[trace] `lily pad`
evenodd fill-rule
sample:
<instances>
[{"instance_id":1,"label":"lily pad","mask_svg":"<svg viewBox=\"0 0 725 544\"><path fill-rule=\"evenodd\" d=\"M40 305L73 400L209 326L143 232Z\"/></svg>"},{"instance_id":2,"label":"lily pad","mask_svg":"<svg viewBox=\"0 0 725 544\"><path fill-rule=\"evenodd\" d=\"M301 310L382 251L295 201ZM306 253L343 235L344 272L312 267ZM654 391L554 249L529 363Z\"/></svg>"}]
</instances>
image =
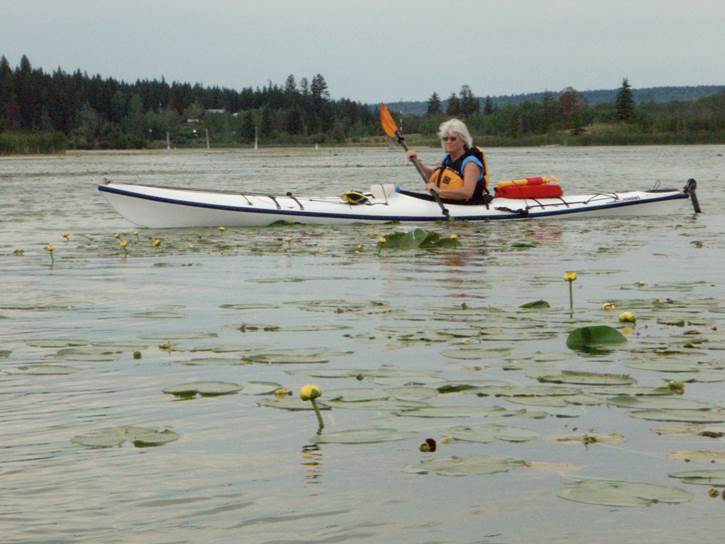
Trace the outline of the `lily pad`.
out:
<instances>
[{"instance_id":1,"label":"lily pad","mask_svg":"<svg viewBox=\"0 0 725 544\"><path fill-rule=\"evenodd\" d=\"M147 447L160 446L178 439L179 435L173 431L167 430L160 431L155 429L141 427L127 426L102 428L85 435L79 435L72 438L71 442L78 445L97 448L119 447L126 441L130 442L137 447Z\"/></svg>"},{"instance_id":2,"label":"lily pad","mask_svg":"<svg viewBox=\"0 0 725 544\"><path fill-rule=\"evenodd\" d=\"M567 407L567 403L564 399L567 397L563 396L517 396L515 397L507 397L506 400L511 403L532 406L563 407Z\"/></svg>"},{"instance_id":3,"label":"lily pad","mask_svg":"<svg viewBox=\"0 0 725 544\"><path fill-rule=\"evenodd\" d=\"M132 313L131 317L135 318L152 319L180 319L186 317L185 313L170 311L147 311L141 312Z\"/></svg>"},{"instance_id":4,"label":"lily pad","mask_svg":"<svg viewBox=\"0 0 725 544\"><path fill-rule=\"evenodd\" d=\"M257 401L257 405L261 407L266 407L286 410L291 411L307 411L314 410L311 402L303 401L296 397L286 396L284 397L278 397ZM330 406L324 403L318 401L317 405L320 410L330 410Z\"/></svg>"},{"instance_id":5,"label":"lily pad","mask_svg":"<svg viewBox=\"0 0 725 544\"><path fill-rule=\"evenodd\" d=\"M599 325L594 326L584 327L575 329L569 334L566 344L570 349L577 350L585 350L592 348L626 343L628 339L617 330L609 326Z\"/></svg>"},{"instance_id":6,"label":"lily pad","mask_svg":"<svg viewBox=\"0 0 725 544\"><path fill-rule=\"evenodd\" d=\"M511 346L491 346L485 345L477 346L468 346L442 351L441 355L448 358L460 360L478 360L490 358L493 353L498 353L511 350Z\"/></svg>"},{"instance_id":7,"label":"lily pad","mask_svg":"<svg viewBox=\"0 0 725 544\"><path fill-rule=\"evenodd\" d=\"M88 345L90 343L84 340L70 339L36 339L34 340L29 340L25 342L29 347L48 348L57 348L76 347Z\"/></svg>"},{"instance_id":8,"label":"lily pad","mask_svg":"<svg viewBox=\"0 0 725 544\"><path fill-rule=\"evenodd\" d=\"M477 387L474 392L479 396L514 397L525 397L542 396L546 397L561 396L571 396L581 394L582 390L568 387L549 385L521 386L505 385L494 385L490 386Z\"/></svg>"},{"instance_id":9,"label":"lily pad","mask_svg":"<svg viewBox=\"0 0 725 544\"><path fill-rule=\"evenodd\" d=\"M383 391L375 389L367 389L362 388L358 389L340 389L328 391L325 392L326 399L344 402L359 402L377 400L383 400L389 398L389 394Z\"/></svg>"},{"instance_id":10,"label":"lily pad","mask_svg":"<svg viewBox=\"0 0 725 544\"><path fill-rule=\"evenodd\" d=\"M158 334L145 335L140 337L143 340L163 341L180 340L184 340L205 339L218 337L217 333L211 332L176 332L167 334L162 333Z\"/></svg>"},{"instance_id":11,"label":"lily pad","mask_svg":"<svg viewBox=\"0 0 725 544\"><path fill-rule=\"evenodd\" d=\"M635 379L628 375L571 371L564 370L559 375L553 375L541 376L537 379L541 382L558 383L562 383L580 385L628 385L636 383Z\"/></svg>"},{"instance_id":12,"label":"lily pad","mask_svg":"<svg viewBox=\"0 0 725 544\"><path fill-rule=\"evenodd\" d=\"M696 410L637 410L628 413L633 416L642 419L655 421L683 422L688 423L720 423L725 422L725 413L719 412Z\"/></svg>"},{"instance_id":13,"label":"lily pad","mask_svg":"<svg viewBox=\"0 0 725 544\"><path fill-rule=\"evenodd\" d=\"M162 392L185 398L191 398L197 395L204 397L218 396L232 394L239 392L243 388L240 385L232 383L210 381L208 382L195 382L177 385L166 388Z\"/></svg>"},{"instance_id":14,"label":"lily pad","mask_svg":"<svg viewBox=\"0 0 725 544\"><path fill-rule=\"evenodd\" d=\"M196 358L184 361L177 361L188 366L225 366L246 365L251 364L247 361L243 360L239 358L206 357L204 358Z\"/></svg>"},{"instance_id":15,"label":"lily pad","mask_svg":"<svg viewBox=\"0 0 725 544\"><path fill-rule=\"evenodd\" d=\"M61 365L39 364L35 364L31 365L23 365L17 367L22 373L32 375L66 375L78 372L77 368Z\"/></svg>"},{"instance_id":16,"label":"lily pad","mask_svg":"<svg viewBox=\"0 0 725 544\"><path fill-rule=\"evenodd\" d=\"M627 362L625 365L630 368L641 370L678 373L681 372L697 372L705 367L699 364L680 360L671 360L665 359L663 360L637 361Z\"/></svg>"},{"instance_id":17,"label":"lily pad","mask_svg":"<svg viewBox=\"0 0 725 544\"><path fill-rule=\"evenodd\" d=\"M725 469L714 469L710 470L698 470L681 472L670 474L670 477L678 479L685 483L700 485L708 485L721 487L725 487Z\"/></svg>"},{"instance_id":18,"label":"lily pad","mask_svg":"<svg viewBox=\"0 0 725 544\"><path fill-rule=\"evenodd\" d=\"M312 439L316 443L360 444L396 441L410 439L418 436L418 432L406 431L402 431L390 428L364 428L362 429L356 429L332 432L327 432Z\"/></svg>"},{"instance_id":19,"label":"lily pad","mask_svg":"<svg viewBox=\"0 0 725 544\"><path fill-rule=\"evenodd\" d=\"M497 440L512 442L524 442L536 439L540 435L536 432L526 429L493 424L483 424L476 426L458 426L450 429L445 433L456 440L484 443L488 443Z\"/></svg>"},{"instance_id":20,"label":"lily pad","mask_svg":"<svg viewBox=\"0 0 725 544\"><path fill-rule=\"evenodd\" d=\"M272 394L283 386L277 382L255 381L249 381L243 385L243 393L246 395L265 395Z\"/></svg>"},{"instance_id":21,"label":"lily pad","mask_svg":"<svg viewBox=\"0 0 725 544\"><path fill-rule=\"evenodd\" d=\"M429 459L422 461L416 465L409 465L404 468L405 472L422 474L429 473L433 473L445 476L457 476L486 475L510 471L514 469L524 468L528 465L524 460L509 458L499 458L487 456L472 456L470 457L454 457L439 459Z\"/></svg>"},{"instance_id":22,"label":"lily pad","mask_svg":"<svg viewBox=\"0 0 725 544\"><path fill-rule=\"evenodd\" d=\"M409 232L394 232L385 236L385 242L378 245L379 249L392 250L406 250L419 248L423 249L439 247L458 247L460 243L457 238L443 237L438 233L419 228Z\"/></svg>"},{"instance_id":23,"label":"lily pad","mask_svg":"<svg viewBox=\"0 0 725 544\"><path fill-rule=\"evenodd\" d=\"M120 356L122 352L101 347L94 348L89 345L84 347L69 347L61 349L51 356L56 359L64 359L74 361L105 362L114 361Z\"/></svg>"},{"instance_id":24,"label":"lily pad","mask_svg":"<svg viewBox=\"0 0 725 544\"><path fill-rule=\"evenodd\" d=\"M430 405L417 401L389 399L382 399L380 400L375 400L352 402L346 402L338 400L326 400L325 402L330 406L336 408L358 410L393 411L402 410L410 410L427 407Z\"/></svg>"},{"instance_id":25,"label":"lily pad","mask_svg":"<svg viewBox=\"0 0 725 544\"><path fill-rule=\"evenodd\" d=\"M680 460L688 462L725 463L725 450L696 450L694 451L675 451L670 454L670 458L676 460Z\"/></svg>"},{"instance_id":26,"label":"lily pad","mask_svg":"<svg viewBox=\"0 0 725 544\"><path fill-rule=\"evenodd\" d=\"M595 387L589 386L587 388L587 392L595 395L605 395L609 396L618 395L643 396L672 396L674 393L669 387L665 386L656 387L634 386L609 386Z\"/></svg>"},{"instance_id":27,"label":"lily pad","mask_svg":"<svg viewBox=\"0 0 725 544\"><path fill-rule=\"evenodd\" d=\"M552 440L568 444L577 444L588 445L600 443L605 444L614 445L622 443L624 439L623 435L616 433L603 434L593 433L584 433L586 434L576 435L555 436L550 439Z\"/></svg>"},{"instance_id":28,"label":"lily pad","mask_svg":"<svg viewBox=\"0 0 725 544\"><path fill-rule=\"evenodd\" d=\"M347 351L334 351L323 349L299 349L291 348L289 349L275 349L263 351L255 354L244 355L244 360L249 362L261 364L320 364L327 363L332 358L351 354L353 352Z\"/></svg>"},{"instance_id":29,"label":"lily pad","mask_svg":"<svg viewBox=\"0 0 725 544\"><path fill-rule=\"evenodd\" d=\"M563 484L557 491L557 496L566 500L583 503L607 506L632 507L650 506L658 503L675 504L687 502L692 498L690 494L683 490L672 487L639 482L631 482L608 480L587 479Z\"/></svg>"},{"instance_id":30,"label":"lily pad","mask_svg":"<svg viewBox=\"0 0 725 544\"><path fill-rule=\"evenodd\" d=\"M700 436L709 438L718 439L725 437L725 426L720 426L705 424L681 423L665 423L665 424L652 428L652 431L659 435L690 436Z\"/></svg>"},{"instance_id":31,"label":"lily pad","mask_svg":"<svg viewBox=\"0 0 725 544\"><path fill-rule=\"evenodd\" d=\"M644 396L637 397L625 395L619 395L606 400L608 404L619 407L644 410L709 410L714 407L707 403L678 397L656 396L642 397Z\"/></svg>"},{"instance_id":32,"label":"lily pad","mask_svg":"<svg viewBox=\"0 0 725 544\"><path fill-rule=\"evenodd\" d=\"M302 375L320 378L354 378L358 380L362 380L367 378L378 379L394 379L416 384L426 384L440 381L441 377L432 373L388 367L381 367L376 369L334 369L320 368L293 370L285 371L289 374L294 375Z\"/></svg>"},{"instance_id":33,"label":"lily pad","mask_svg":"<svg viewBox=\"0 0 725 544\"><path fill-rule=\"evenodd\" d=\"M480 416L497 415L504 415L507 411L501 407L482 407L460 406L427 406L419 408L411 409L394 412L394 415L408 417L431 418L454 418Z\"/></svg>"},{"instance_id":34,"label":"lily pad","mask_svg":"<svg viewBox=\"0 0 725 544\"><path fill-rule=\"evenodd\" d=\"M276 307L275 305L262 303L240 303L236 304L226 304L220 305L220 309L237 310L258 310L275 309Z\"/></svg>"},{"instance_id":35,"label":"lily pad","mask_svg":"<svg viewBox=\"0 0 725 544\"><path fill-rule=\"evenodd\" d=\"M406 401L424 401L435 397L439 395L438 389L432 387L418 386L409 386L407 387L398 387L385 389L385 392L391 397L397 400Z\"/></svg>"},{"instance_id":36,"label":"lily pad","mask_svg":"<svg viewBox=\"0 0 725 544\"><path fill-rule=\"evenodd\" d=\"M543 309L550 308L550 304L544 300L537 300L521 305L520 308L525 309Z\"/></svg>"}]
</instances>

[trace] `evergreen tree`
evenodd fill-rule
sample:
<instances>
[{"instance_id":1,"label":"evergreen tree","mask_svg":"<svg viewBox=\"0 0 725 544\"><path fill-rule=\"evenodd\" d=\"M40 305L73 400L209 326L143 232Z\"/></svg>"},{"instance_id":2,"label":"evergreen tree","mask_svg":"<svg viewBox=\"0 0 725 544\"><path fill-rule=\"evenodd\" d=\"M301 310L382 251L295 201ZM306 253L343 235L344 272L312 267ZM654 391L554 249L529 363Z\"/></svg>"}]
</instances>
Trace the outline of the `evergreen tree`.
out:
<instances>
[{"instance_id":1,"label":"evergreen tree","mask_svg":"<svg viewBox=\"0 0 725 544\"><path fill-rule=\"evenodd\" d=\"M435 91L429 99L427 103L427 116L437 115L442 112L442 106L441 101L439 97Z\"/></svg>"},{"instance_id":2,"label":"evergreen tree","mask_svg":"<svg viewBox=\"0 0 725 544\"><path fill-rule=\"evenodd\" d=\"M303 113L300 107L295 105L287 111L284 124L285 131L292 135L298 135L303 133Z\"/></svg>"},{"instance_id":3,"label":"evergreen tree","mask_svg":"<svg viewBox=\"0 0 725 544\"><path fill-rule=\"evenodd\" d=\"M461 114L461 107L460 102L456 94L452 93L449 98L446 110L446 114L450 116L457 116Z\"/></svg>"},{"instance_id":4,"label":"evergreen tree","mask_svg":"<svg viewBox=\"0 0 725 544\"><path fill-rule=\"evenodd\" d=\"M553 93L546 91L542 99L542 121L541 132L546 132L553 126L556 120L556 110L557 108Z\"/></svg>"},{"instance_id":5,"label":"evergreen tree","mask_svg":"<svg viewBox=\"0 0 725 544\"><path fill-rule=\"evenodd\" d=\"M262 107L259 136L262 137L268 138L272 136L276 128L276 122L275 115L272 109L267 106Z\"/></svg>"},{"instance_id":6,"label":"evergreen tree","mask_svg":"<svg viewBox=\"0 0 725 544\"><path fill-rule=\"evenodd\" d=\"M460 108L462 116L468 117L478 112L479 104L469 85L463 85L460 92Z\"/></svg>"},{"instance_id":7,"label":"evergreen tree","mask_svg":"<svg viewBox=\"0 0 725 544\"><path fill-rule=\"evenodd\" d=\"M310 90L312 95L314 99L321 101L329 100L330 96L327 84L323 76L318 73L313 78L310 86Z\"/></svg>"},{"instance_id":8,"label":"evergreen tree","mask_svg":"<svg viewBox=\"0 0 725 544\"><path fill-rule=\"evenodd\" d=\"M304 98L305 97L310 93L309 86L309 82L307 78L306 77L302 77L300 81L300 92Z\"/></svg>"},{"instance_id":9,"label":"evergreen tree","mask_svg":"<svg viewBox=\"0 0 725 544\"><path fill-rule=\"evenodd\" d=\"M14 82L13 73L5 56L0 57L0 131L7 130L17 130L20 126L20 114L14 89Z\"/></svg>"},{"instance_id":10,"label":"evergreen tree","mask_svg":"<svg viewBox=\"0 0 725 544\"><path fill-rule=\"evenodd\" d=\"M494 107L493 102L490 96L486 96L484 103L483 111L484 115L491 115L494 111Z\"/></svg>"},{"instance_id":11,"label":"evergreen tree","mask_svg":"<svg viewBox=\"0 0 725 544\"><path fill-rule=\"evenodd\" d=\"M294 95L298 92L295 78L293 74L289 74L285 82L285 92L290 96Z\"/></svg>"},{"instance_id":12,"label":"evergreen tree","mask_svg":"<svg viewBox=\"0 0 725 544\"><path fill-rule=\"evenodd\" d=\"M616 98L616 115L618 120L623 121L629 121L633 119L635 112L635 104L632 90L627 78L624 78Z\"/></svg>"},{"instance_id":13,"label":"evergreen tree","mask_svg":"<svg viewBox=\"0 0 725 544\"><path fill-rule=\"evenodd\" d=\"M255 137L255 122L252 110L248 110L245 114L243 120L241 130L241 137L243 141L249 142L253 142Z\"/></svg>"}]
</instances>

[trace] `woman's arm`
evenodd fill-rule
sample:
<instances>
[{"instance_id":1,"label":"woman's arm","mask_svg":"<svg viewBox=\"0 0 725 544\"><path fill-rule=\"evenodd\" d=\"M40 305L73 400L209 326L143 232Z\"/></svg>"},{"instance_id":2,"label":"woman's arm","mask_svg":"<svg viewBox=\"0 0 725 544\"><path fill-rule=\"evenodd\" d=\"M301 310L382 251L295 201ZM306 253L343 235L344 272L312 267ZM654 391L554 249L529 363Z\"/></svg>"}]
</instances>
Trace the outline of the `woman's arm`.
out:
<instances>
[{"instance_id":1,"label":"woman's arm","mask_svg":"<svg viewBox=\"0 0 725 544\"><path fill-rule=\"evenodd\" d=\"M428 187L429 189L436 190L441 198L451 200L459 200L463 201L471 199L475 191L478 180L481 175L483 169L473 162L469 162L464 169L464 186L458 189L439 190L434 184L433 187Z\"/></svg>"},{"instance_id":2,"label":"woman's arm","mask_svg":"<svg viewBox=\"0 0 725 544\"><path fill-rule=\"evenodd\" d=\"M422 163L418 158L417 153L414 149L409 149L407 152L408 161L409 160L412 162L417 162L420 166L422 171L425 175L426 179L430 178L433 173L435 169L427 166Z\"/></svg>"}]
</instances>

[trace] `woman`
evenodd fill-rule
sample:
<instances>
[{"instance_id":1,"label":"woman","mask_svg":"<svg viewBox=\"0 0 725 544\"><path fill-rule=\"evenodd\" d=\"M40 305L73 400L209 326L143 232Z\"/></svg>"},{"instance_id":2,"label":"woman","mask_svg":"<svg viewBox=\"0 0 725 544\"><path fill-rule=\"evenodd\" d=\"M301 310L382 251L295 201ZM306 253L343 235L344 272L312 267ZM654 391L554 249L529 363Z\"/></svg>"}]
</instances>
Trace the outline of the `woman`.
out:
<instances>
[{"instance_id":1,"label":"woman","mask_svg":"<svg viewBox=\"0 0 725 544\"><path fill-rule=\"evenodd\" d=\"M444 150L446 154L439 166L432 168L425 165L418 159L416 151L412 149L408 151L407 156L409 160L417 162L427 178L426 190L437 192L441 199L456 201L470 201L477 202L486 200L484 195L488 195L487 186L488 171L485 158L481 150L473 146L471 136L465 124L457 119L450 119L440 125L438 133Z\"/></svg>"}]
</instances>

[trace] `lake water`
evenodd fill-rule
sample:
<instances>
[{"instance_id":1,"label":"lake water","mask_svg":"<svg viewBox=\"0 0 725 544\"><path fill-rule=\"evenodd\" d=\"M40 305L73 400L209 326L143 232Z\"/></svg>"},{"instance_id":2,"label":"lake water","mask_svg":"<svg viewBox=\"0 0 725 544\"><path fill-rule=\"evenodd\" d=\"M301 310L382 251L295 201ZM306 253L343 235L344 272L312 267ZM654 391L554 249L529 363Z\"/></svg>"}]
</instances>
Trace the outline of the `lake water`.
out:
<instances>
[{"instance_id":1,"label":"lake water","mask_svg":"<svg viewBox=\"0 0 725 544\"><path fill-rule=\"evenodd\" d=\"M421 184L399 151L371 148L88 153L0 159L0 521L0 542L277 543L347 542L486 543L551 542L719 542L725 529L725 500L708 496L708 485L693 485L668 476L686 470L723 468L722 462L673 460L672 451L711 450L725 456L723 410L725 403L725 289L725 174L725 146L491 149L488 156L496 180L532 175L556 175L568 194L682 186L689 177L697 178L703 214L695 216L685 201L681 213L667 217L425 226L444 235L458 234L460 248L434 251L376 251L377 238L408 226L275 227L256 229L137 230L114 212L94 186L103 179L190 187L328 195L385 181L416 189ZM670 397L707 403L713 422L687 434L674 432L672 422L647 420L606 402L621 389L545 381L564 370L631 376L639 387L663 386L671 378L685 381L685 395ZM562 486L584 479L605 479L673 486L692 495L688 503L627 507L571 502L556 495ZM292 400L306 382L322 387L321 401L358 394L369 401L337 403L324 415L324 436L351 429L384 428L416 434L408 439L367 444L316 443L315 414L258 405ZM622 328L616 317L625 309L639 316L627 343L601 354L578 353L565 347L569 331L590 323ZM455 476L413 473L422 461L482 455L526 460L529 466L496 474ZM86 447L73 438L120 425L177 432L179 439L156 447ZM559 386L582 390L578 402L538 401L534 390L522 398L464 393L437 394L436 387L461 383L482 386ZM445 439L455 426L495 423L535 432L534 440L475 442ZM243 386L238 394L180 400L162 391L172 385L217 380ZM620 443L569 444L554 436L622 434ZM577 271L572 318L564 271ZM427 414L453 417L414 417L412 400L435 407ZM436 453L420 453L419 444L429 436L439 441ZM277 386L256 383L269 382L293 391L293 398L265 394ZM520 305L543 298L549 309L523 310ZM441 154L428 148L420 153L429 163ZM606 301L616 302L615 311L601 309Z\"/></svg>"}]
</instances>

